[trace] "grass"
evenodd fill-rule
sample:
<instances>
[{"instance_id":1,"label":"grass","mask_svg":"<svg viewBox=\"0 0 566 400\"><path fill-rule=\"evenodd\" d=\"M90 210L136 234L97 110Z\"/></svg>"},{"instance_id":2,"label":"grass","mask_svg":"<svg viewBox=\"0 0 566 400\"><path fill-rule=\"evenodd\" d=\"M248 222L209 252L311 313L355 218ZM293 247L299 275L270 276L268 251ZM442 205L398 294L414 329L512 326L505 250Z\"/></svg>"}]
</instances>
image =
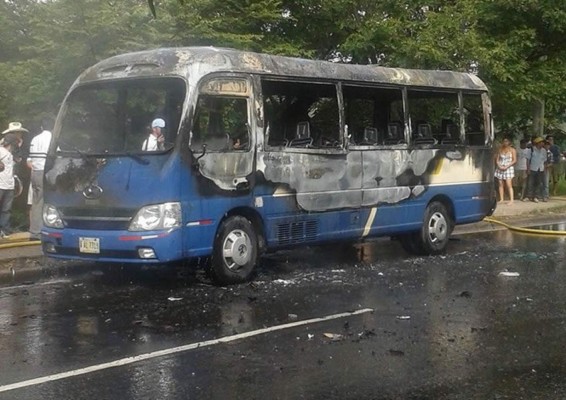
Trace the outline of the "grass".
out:
<instances>
[{"instance_id":1,"label":"grass","mask_svg":"<svg viewBox=\"0 0 566 400\"><path fill-rule=\"evenodd\" d=\"M558 185L556 195L561 196L566 195L566 180L564 179L560 179L558 183Z\"/></svg>"}]
</instances>

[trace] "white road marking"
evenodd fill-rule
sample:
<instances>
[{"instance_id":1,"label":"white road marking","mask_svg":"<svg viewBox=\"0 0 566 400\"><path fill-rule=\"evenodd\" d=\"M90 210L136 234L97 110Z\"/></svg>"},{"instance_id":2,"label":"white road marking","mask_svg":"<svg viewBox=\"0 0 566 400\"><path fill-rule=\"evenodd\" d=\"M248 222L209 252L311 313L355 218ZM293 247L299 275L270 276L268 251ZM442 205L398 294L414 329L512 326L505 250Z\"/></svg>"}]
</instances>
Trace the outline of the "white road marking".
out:
<instances>
[{"instance_id":1,"label":"white road marking","mask_svg":"<svg viewBox=\"0 0 566 400\"><path fill-rule=\"evenodd\" d=\"M26 285L22 285L3 287L0 288L0 292L2 291L15 290L20 289L33 288L39 286L46 286L58 284L69 283L72 281L68 279L62 279L60 280L55 280L38 283L35 283Z\"/></svg>"},{"instance_id":2,"label":"white road marking","mask_svg":"<svg viewBox=\"0 0 566 400\"><path fill-rule=\"evenodd\" d=\"M147 360L211 346L218 344L223 344L268 333L316 323L328 321L373 312L373 309L367 308L354 311L337 314L279 325L215 339L171 348L143 354L87 367L55 374L28 380L6 385L0 386L0 393L64 379L68 378L92 373L98 371L131 364Z\"/></svg>"},{"instance_id":3,"label":"white road marking","mask_svg":"<svg viewBox=\"0 0 566 400\"><path fill-rule=\"evenodd\" d=\"M367 221L365 227L362 237L366 237L370 234L371 228L374 222L377 211L377 207L375 207L371 209L371 210Z\"/></svg>"}]
</instances>

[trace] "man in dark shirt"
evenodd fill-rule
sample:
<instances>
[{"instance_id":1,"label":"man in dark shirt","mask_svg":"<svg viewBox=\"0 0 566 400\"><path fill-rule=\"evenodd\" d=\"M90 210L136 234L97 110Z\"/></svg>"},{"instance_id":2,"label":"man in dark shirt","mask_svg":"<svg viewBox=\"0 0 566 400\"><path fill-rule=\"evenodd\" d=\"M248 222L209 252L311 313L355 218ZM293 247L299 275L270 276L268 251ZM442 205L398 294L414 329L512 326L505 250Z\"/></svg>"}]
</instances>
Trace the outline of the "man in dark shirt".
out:
<instances>
[{"instance_id":1,"label":"man in dark shirt","mask_svg":"<svg viewBox=\"0 0 566 400\"><path fill-rule=\"evenodd\" d=\"M548 165L549 179L550 187L552 195L556 195L557 188L561 173L561 151L558 145L554 144L554 139L552 135L549 135L545 138L550 145L549 150L552 154L552 163Z\"/></svg>"}]
</instances>

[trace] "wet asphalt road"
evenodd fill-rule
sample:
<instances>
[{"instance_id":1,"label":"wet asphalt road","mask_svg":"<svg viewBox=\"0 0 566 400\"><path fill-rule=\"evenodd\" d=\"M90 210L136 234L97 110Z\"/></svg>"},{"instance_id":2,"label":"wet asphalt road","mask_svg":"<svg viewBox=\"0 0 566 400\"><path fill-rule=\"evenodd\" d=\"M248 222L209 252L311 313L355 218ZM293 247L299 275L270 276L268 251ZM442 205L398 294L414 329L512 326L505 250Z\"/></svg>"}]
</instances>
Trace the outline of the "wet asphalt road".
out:
<instances>
[{"instance_id":1,"label":"wet asphalt road","mask_svg":"<svg viewBox=\"0 0 566 400\"><path fill-rule=\"evenodd\" d=\"M114 266L68 265L63 271L5 280L0 284L0 399L447 399L566 399L566 296L566 238L545 238L500 232L456 237L445 256L422 258L406 256L395 241L381 240L361 247L335 246L290 251L266 257L254 283L224 288L211 286L203 274L189 275L182 269L164 271L142 271ZM220 343L52 381L49 376L138 355L271 327L282 329L225 343ZM371 307L374 312L292 327L284 324ZM46 382L3 392L6 385L46 376ZM519 277L498 276L501 271L519 272Z\"/></svg>"}]
</instances>

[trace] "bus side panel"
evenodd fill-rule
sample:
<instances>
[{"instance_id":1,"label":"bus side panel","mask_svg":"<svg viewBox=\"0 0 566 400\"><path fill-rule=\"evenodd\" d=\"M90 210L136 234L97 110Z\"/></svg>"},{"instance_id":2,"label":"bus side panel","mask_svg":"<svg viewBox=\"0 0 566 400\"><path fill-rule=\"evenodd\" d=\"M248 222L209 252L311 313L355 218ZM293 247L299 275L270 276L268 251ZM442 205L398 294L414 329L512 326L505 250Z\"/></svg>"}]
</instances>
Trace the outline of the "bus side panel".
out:
<instances>
[{"instance_id":1,"label":"bus side panel","mask_svg":"<svg viewBox=\"0 0 566 400\"><path fill-rule=\"evenodd\" d=\"M225 191L218 188L214 182L197 174L194 170L187 170L182 177L183 219L184 223L183 230L183 246L186 258L209 256L212 252L215 236L222 221L230 212L237 209L246 209L255 208L251 190L233 191Z\"/></svg>"},{"instance_id":2,"label":"bus side panel","mask_svg":"<svg viewBox=\"0 0 566 400\"><path fill-rule=\"evenodd\" d=\"M267 241L270 248L278 248L334 241L349 240L355 240L359 239L360 231L359 226L360 214L360 210L344 210L321 213L306 213L302 212L295 215L283 216L275 216L267 219L266 223Z\"/></svg>"},{"instance_id":3,"label":"bus side panel","mask_svg":"<svg viewBox=\"0 0 566 400\"><path fill-rule=\"evenodd\" d=\"M460 148L451 150L439 149L415 150L408 152L403 150L383 151L366 151L363 156L364 166L363 202L365 207L361 214L361 225L365 226L362 236L387 235L400 234L420 229L426 208L433 199L445 202L451 212L456 224L462 224L480 221L492 211L494 193L493 189L491 152L487 149L470 149ZM394 169L396 178L387 180L382 177L393 175L382 173ZM422 156L417 155L422 151ZM386 165L379 164L383 161Z\"/></svg>"}]
</instances>

